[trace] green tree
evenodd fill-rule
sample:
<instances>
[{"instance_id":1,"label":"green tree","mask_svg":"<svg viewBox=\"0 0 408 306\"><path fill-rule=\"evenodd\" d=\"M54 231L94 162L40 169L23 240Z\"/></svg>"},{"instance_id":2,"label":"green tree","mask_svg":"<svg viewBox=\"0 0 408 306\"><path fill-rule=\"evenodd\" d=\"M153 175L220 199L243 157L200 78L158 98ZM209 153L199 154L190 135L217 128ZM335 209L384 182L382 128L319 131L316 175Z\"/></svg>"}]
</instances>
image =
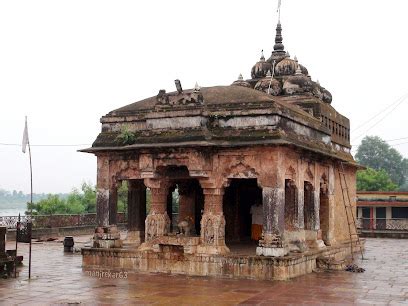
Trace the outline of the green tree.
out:
<instances>
[{"instance_id":1,"label":"green tree","mask_svg":"<svg viewBox=\"0 0 408 306\"><path fill-rule=\"evenodd\" d=\"M378 136L366 136L362 141L357 151L356 158L357 162L365 166L378 170L383 170L388 174L390 178L397 186L401 186L405 183L408 173L408 160L404 158L401 154Z\"/></svg>"},{"instance_id":2,"label":"green tree","mask_svg":"<svg viewBox=\"0 0 408 306\"><path fill-rule=\"evenodd\" d=\"M127 181L122 181L122 183L118 189L118 212L123 212L127 213L128 187Z\"/></svg>"},{"instance_id":3,"label":"green tree","mask_svg":"<svg viewBox=\"0 0 408 306\"><path fill-rule=\"evenodd\" d=\"M370 168L362 171L357 171L357 190L362 191L394 191L398 189L398 186L392 182L388 174L383 170L377 170Z\"/></svg>"},{"instance_id":4,"label":"green tree","mask_svg":"<svg viewBox=\"0 0 408 306\"><path fill-rule=\"evenodd\" d=\"M73 214L92 213L96 211L96 191L95 187L88 183L83 183L81 186L81 190L74 188L67 196L63 195L55 195L50 194L45 198L38 201L32 204L27 203L27 212L28 214L32 208L33 214L47 215L60 214Z\"/></svg>"}]
</instances>

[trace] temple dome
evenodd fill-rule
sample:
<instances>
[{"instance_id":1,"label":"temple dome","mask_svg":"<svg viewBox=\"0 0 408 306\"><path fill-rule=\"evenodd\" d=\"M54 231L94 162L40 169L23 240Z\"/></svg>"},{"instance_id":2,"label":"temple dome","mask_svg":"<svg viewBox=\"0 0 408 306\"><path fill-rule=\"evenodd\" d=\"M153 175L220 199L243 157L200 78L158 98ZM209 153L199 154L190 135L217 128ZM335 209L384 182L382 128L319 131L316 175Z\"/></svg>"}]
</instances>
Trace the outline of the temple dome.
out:
<instances>
[{"instance_id":1,"label":"temple dome","mask_svg":"<svg viewBox=\"0 0 408 306\"><path fill-rule=\"evenodd\" d=\"M294 75L296 71L298 65L296 61L287 57L280 61L275 67L275 75L278 76L283 76Z\"/></svg>"},{"instance_id":2,"label":"temple dome","mask_svg":"<svg viewBox=\"0 0 408 306\"><path fill-rule=\"evenodd\" d=\"M256 90L262 91L266 93L268 93L274 96L279 96L282 92L282 86L280 82L274 78L271 78L270 73L264 78L263 78L257 82L254 88ZM269 93L268 91L269 88Z\"/></svg>"},{"instance_id":3,"label":"temple dome","mask_svg":"<svg viewBox=\"0 0 408 306\"><path fill-rule=\"evenodd\" d=\"M300 66L298 65L295 75L289 76L286 80L283 85L283 88L284 94L289 95L299 94L306 93L312 93L313 91L314 86L314 82L311 81L309 77L305 76L302 72Z\"/></svg>"},{"instance_id":4,"label":"temple dome","mask_svg":"<svg viewBox=\"0 0 408 306\"><path fill-rule=\"evenodd\" d=\"M243 77L241 73L238 77L239 78L230 85L235 86L241 86L243 87L252 88L251 84L243 79Z\"/></svg>"},{"instance_id":5,"label":"temple dome","mask_svg":"<svg viewBox=\"0 0 408 306\"><path fill-rule=\"evenodd\" d=\"M266 76L269 70L270 71L272 68L272 64L266 61L262 50L262 54L260 60L252 67L251 72L251 77L254 79L258 78L262 78Z\"/></svg>"}]
</instances>

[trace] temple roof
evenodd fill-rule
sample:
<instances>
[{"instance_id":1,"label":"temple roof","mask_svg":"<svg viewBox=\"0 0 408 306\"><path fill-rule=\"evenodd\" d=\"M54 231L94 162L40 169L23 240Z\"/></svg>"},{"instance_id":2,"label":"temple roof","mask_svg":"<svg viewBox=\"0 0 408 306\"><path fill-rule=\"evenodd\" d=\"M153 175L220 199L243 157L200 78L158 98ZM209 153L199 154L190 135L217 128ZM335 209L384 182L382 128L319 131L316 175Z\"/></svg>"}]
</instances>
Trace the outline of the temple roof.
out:
<instances>
[{"instance_id":1,"label":"temple roof","mask_svg":"<svg viewBox=\"0 0 408 306\"><path fill-rule=\"evenodd\" d=\"M203 95L203 105L236 104L262 102L271 102L273 101L272 97L262 92L241 86L216 86L212 87L202 87L199 92ZM154 96L128 105L115 110L109 113L111 115L115 115L138 111L153 110L158 103L157 96ZM165 93L170 97L182 97L193 93L195 89L183 90L183 94L179 95L177 92ZM185 106L195 107L200 107L200 104L191 103L191 105L187 104Z\"/></svg>"},{"instance_id":2,"label":"temple roof","mask_svg":"<svg viewBox=\"0 0 408 306\"><path fill-rule=\"evenodd\" d=\"M252 78L245 80L241 76L229 86L200 87L197 85L192 89L183 90L180 80L175 81L177 91L168 93L162 89L157 95L114 110L101 118L102 130L91 147L82 151L95 153L110 151L138 150L144 148L209 147L224 147L266 145L289 145L346 161L354 162L350 152L350 124L348 119L337 112L330 104L332 100L331 94L317 82L313 82L306 68L299 63L296 57L292 60L284 48L280 22L277 27L274 49L270 58L266 61L262 53L260 61L251 69Z\"/></svg>"}]
</instances>

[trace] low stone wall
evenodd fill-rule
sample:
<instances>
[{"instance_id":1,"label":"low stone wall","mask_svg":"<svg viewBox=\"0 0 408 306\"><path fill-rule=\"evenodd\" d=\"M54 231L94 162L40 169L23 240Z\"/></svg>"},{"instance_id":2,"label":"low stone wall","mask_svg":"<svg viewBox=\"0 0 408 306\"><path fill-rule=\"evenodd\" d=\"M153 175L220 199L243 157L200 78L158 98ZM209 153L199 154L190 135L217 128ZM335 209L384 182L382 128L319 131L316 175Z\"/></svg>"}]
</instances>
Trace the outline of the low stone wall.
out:
<instances>
[{"instance_id":1,"label":"low stone wall","mask_svg":"<svg viewBox=\"0 0 408 306\"><path fill-rule=\"evenodd\" d=\"M42 239L52 237L72 236L87 235L92 235L95 230L95 225L88 225L86 226L74 226L70 227L48 228L34 228L32 231L32 239ZM16 232L15 228L7 231L7 241L15 241ZM121 224L117 226L120 230L124 230L127 226L125 224Z\"/></svg>"},{"instance_id":2,"label":"low stone wall","mask_svg":"<svg viewBox=\"0 0 408 306\"><path fill-rule=\"evenodd\" d=\"M181 247L168 247L161 252L157 253L150 251L140 251L128 249L108 249L86 248L82 248L83 262L83 268L121 269L130 271L143 272L178 274L201 276L209 276L235 278L243 278L263 280L285 280L312 272L316 267L316 259L319 257L329 257L335 260L342 260L351 254L350 244L346 243L332 247L328 247L322 250L315 250L303 253L282 257L247 256L230 254L226 255L198 255L184 254ZM356 246L355 251L360 250Z\"/></svg>"}]
</instances>

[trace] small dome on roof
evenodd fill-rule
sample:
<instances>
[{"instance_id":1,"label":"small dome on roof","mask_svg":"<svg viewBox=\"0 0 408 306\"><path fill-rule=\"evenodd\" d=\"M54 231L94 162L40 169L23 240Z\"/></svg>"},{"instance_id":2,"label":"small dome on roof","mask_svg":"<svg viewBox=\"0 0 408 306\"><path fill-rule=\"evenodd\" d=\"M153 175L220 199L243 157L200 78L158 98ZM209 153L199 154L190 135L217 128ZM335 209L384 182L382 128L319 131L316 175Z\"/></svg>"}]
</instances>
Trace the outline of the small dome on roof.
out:
<instances>
[{"instance_id":1,"label":"small dome on roof","mask_svg":"<svg viewBox=\"0 0 408 306\"><path fill-rule=\"evenodd\" d=\"M253 88L252 87L249 82L245 81L243 78L242 74L241 74L237 77L239 78L230 85L237 86L241 86L249 88Z\"/></svg>"},{"instance_id":2,"label":"small dome on roof","mask_svg":"<svg viewBox=\"0 0 408 306\"><path fill-rule=\"evenodd\" d=\"M283 85L283 89L285 94L290 95L306 93L312 93L313 91L314 85L312 81L306 76L302 73L300 66L298 65L295 75L289 76L286 80Z\"/></svg>"},{"instance_id":3,"label":"small dome on roof","mask_svg":"<svg viewBox=\"0 0 408 306\"><path fill-rule=\"evenodd\" d=\"M276 96L280 95L282 91L282 87L281 83L277 80L271 77L270 73L268 73L268 75L257 82L254 88L256 90L262 91L271 95Z\"/></svg>"},{"instance_id":4,"label":"small dome on roof","mask_svg":"<svg viewBox=\"0 0 408 306\"><path fill-rule=\"evenodd\" d=\"M283 76L294 75L298 66L295 60L291 59L288 57L286 57L278 63L275 67L275 75L278 76Z\"/></svg>"},{"instance_id":5,"label":"small dome on roof","mask_svg":"<svg viewBox=\"0 0 408 306\"><path fill-rule=\"evenodd\" d=\"M323 98L322 100L327 103L330 104L331 104L332 100L332 96L330 92L326 89L322 87L321 86L322 90Z\"/></svg>"},{"instance_id":6,"label":"small dome on roof","mask_svg":"<svg viewBox=\"0 0 408 306\"><path fill-rule=\"evenodd\" d=\"M251 77L254 79L258 78L262 78L266 76L267 72L271 70L272 68L272 64L266 61L265 62L265 58L263 54L263 49L260 60L252 67L251 73Z\"/></svg>"}]
</instances>

